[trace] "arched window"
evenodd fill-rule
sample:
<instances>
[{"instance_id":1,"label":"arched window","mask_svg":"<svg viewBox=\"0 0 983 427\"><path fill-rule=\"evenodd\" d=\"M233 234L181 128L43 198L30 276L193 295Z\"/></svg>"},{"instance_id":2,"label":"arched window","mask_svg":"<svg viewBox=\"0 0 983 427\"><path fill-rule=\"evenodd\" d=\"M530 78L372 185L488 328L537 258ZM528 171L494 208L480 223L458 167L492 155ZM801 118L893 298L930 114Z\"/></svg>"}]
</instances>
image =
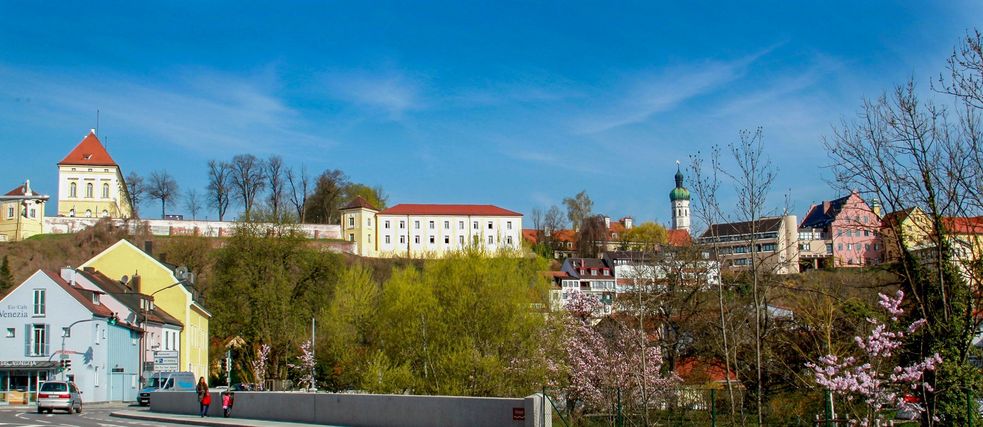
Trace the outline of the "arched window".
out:
<instances>
[{"instance_id":1,"label":"arched window","mask_svg":"<svg viewBox=\"0 0 983 427\"><path fill-rule=\"evenodd\" d=\"M90 210L86 210L85 215L86 218L91 218L92 216L92 211Z\"/></svg>"},{"instance_id":2,"label":"arched window","mask_svg":"<svg viewBox=\"0 0 983 427\"><path fill-rule=\"evenodd\" d=\"M77 197L77 185L75 182L71 182L73 183L70 183L70 192L69 190L70 195L69 196L73 198Z\"/></svg>"},{"instance_id":3,"label":"arched window","mask_svg":"<svg viewBox=\"0 0 983 427\"><path fill-rule=\"evenodd\" d=\"M108 210L103 210L102 213L102 217L109 217L109 213Z\"/></svg>"},{"instance_id":4,"label":"arched window","mask_svg":"<svg viewBox=\"0 0 983 427\"><path fill-rule=\"evenodd\" d=\"M93 184L91 183L87 183L86 186L86 198L93 198Z\"/></svg>"},{"instance_id":5,"label":"arched window","mask_svg":"<svg viewBox=\"0 0 983 427\"><path fill-rule=\"evenodd\" d=\"M71 217L75 217L75 211L76 210L72 209L70 211L69 209L68 216Z\"/></svg>"},{"instance_id":6,"label":"arched window","mask_svg":"<svg viewBox=\"0 0 983 427\"><path fill-rule=\"evenodd\" d=\"M108 183L104 183L102 189L102 198L105 199L109 199L110 189L110 187Z\"/></svg>"}]
</instances>

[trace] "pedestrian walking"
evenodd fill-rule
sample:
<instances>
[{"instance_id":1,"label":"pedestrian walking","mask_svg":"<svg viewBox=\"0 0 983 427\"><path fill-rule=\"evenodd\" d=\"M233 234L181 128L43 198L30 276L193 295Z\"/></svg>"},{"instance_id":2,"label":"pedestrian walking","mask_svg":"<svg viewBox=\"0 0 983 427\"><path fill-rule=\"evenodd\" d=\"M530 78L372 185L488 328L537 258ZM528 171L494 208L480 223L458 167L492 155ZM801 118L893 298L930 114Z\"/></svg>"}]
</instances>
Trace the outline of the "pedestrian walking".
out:
<instances>
[{"instance_id":1,"label":"pedestrian walking","mask_svg":"<svg viewBox=\"0 0 983 427\"><path fill-rule=\"evenodd\" d=\"M196 387L196 390L200 407L200 417L204 417L208 415L207 414L211 401L210 393L209 392L207 383L205 381L204 377L200 377L199 381Z\"/></svg>"},{"instance_id":2,"label":"pedestrian walking","mask_svg":"<svg viewBox=\"0 0 983 427\"><path fill-rule=\"evenodd\" d=\"M222 398L223 416L227 419L230 415L232 407L234 404L234 393L229 390L222 393Z\"/></svg>"}]
</instances>

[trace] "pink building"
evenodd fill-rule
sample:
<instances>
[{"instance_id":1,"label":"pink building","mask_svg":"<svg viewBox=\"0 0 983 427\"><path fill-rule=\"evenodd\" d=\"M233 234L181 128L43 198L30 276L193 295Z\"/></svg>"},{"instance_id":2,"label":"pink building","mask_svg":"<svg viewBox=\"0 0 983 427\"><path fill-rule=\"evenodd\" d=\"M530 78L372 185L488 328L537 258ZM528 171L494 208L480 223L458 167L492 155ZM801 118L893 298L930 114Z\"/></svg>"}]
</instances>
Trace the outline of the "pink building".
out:
<instances>
[{"instance_id":1,"label":"pink building","mask_svg":"<svg viewBox=\"0 0 983 427\"><path fill-rule=\"evenodd\" d=\"M878 264L882 262L884 248L878 233L881 226L880 210L876 200L872 209L854 190L850 195L811 206L799 227L799 238L800 260L805 268L836 267L858 267Z\"/></svg>"}]
</instances>

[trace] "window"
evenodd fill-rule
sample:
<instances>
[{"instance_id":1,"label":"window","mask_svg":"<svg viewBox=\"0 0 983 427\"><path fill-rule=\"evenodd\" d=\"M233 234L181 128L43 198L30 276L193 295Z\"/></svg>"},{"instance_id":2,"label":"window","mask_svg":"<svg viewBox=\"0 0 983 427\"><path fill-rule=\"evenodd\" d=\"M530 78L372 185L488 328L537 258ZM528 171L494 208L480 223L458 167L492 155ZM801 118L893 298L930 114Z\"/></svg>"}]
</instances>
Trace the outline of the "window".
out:
<instances>
[{"instance_id":1,"label":"window","mask_svg":"<svg viewBox=\"0 0 983 427\"><path fill-rule=\"evenodd\" d=\"M77 196L77 185L75 182L71 182L73 183L70 183L69 192L69 197L74 198L78 197Z\"/></svg>"},{"instance_id":2,"label":"window","mask_svg":"<svg viewBox=\"0 0 983 427\"><path fill-rule=\"evenodd\" d=\"M103 210L102 212L102 216L105 217L109 217L109 213L108 210Z\"/></svg>"},{"instance_id":3,"label":"window","mask_svg":"<svg viewBox=\"0 0 983 427\"><path fill-rule=\"evenodd\" d=\"M391 240L389 235L386 235L384 239L386 244L390 244L391 243L390 239Z\"/></svg>"},{"instance_id":4,"label":"window","mask_svg":"<svg viewBox=\"0 0 983 427\"><path fill-rule=\"evenodd\" d=\"M9 219L14 217L14 210L15 212L14 206L8 206L7 214L7 218Z\"/></svg>"},{"instance_id":5,"label":"window","mask_svg":"<svg viewBox=\"0 0 983 427\"><path fill-rule=\"evenodd\" d=\"M492 221L488 221L487 225L489 226L487 227L489 230L493 229L493 223Z\"/></svg>"},{"instance_id":6,"label":"window","mask_svg":"<svg viewBox=\"0 0 983 427\"><path fill-rule=\"evenodd\" d=\"M837 249L838 251L842 251L843 249L843 245L842 243L838 243L837 245Z\"/></svg>"},{"instance_id":7,"label":"window","mask_svg":"<svg viewBox=\"0 0 983 427\"><path fill-rule=\"evenodd\" d=\"M459 221L459 229L462 230L464 229L464 221Z\"/></svg>"},{"instance_id":8,"label":"window","mask_svg":"<svg viewBox=\"0 0 983 427\"><path fill-rule=\"evenodd\" d=\"M414 229L419 229L420 227L420 221L416 220L418 221L414 221Z\"/></svg>"},{"instance_id":9,"label":"window","mask_svg":"<svg viewBox=\"0 0 983 427\"><path fill-rule=\"evenodd\" d=\"M349 236L349 240L350 242L354 242L355 240L355 235L354 233L350 233Z\"/></svg>"},{"instance_id":10,"label":"window","mask_svg":"<svg viewBox=\"0 0 983 427\"><path fill-rule=\"evenodd\" d=\"M90 210L86 210L85 215L85 217L90 218L92 217L92 211Z\"/></svg>"},{"instance_id":11,"label":"window","mask_svg":"<svg viewBox=\"0 0 983 427\"><path fill-rule=\"evenodd\" d=\"M444 238L444 242L445 244L449 244L450 239L448 235L447 237L445 234Z\"/></svg>"},{"instance_id":12,"label":"window","mask_svg":"<svg viewBox=\"0 0 983 427\"><path fill-rule=\"evenodd\" d=\"M488 244L490 245L494 244L494 237L492 236L488 236Z\"/></svg>"},{"instance_id":13,"label":"window","mask_svg":"<svg viewBox=\"0 0 983 427\"><path fill-rule=\"evenodd\" d=\"M479 229L479 225L478 221L474 221L473 224L473 228L474 230L478 230Z\"/></svg>"},{"instance_id":14,"label":"window","mask_svg":"<svg viewBox=\"0 0 983 427\"><path fill-rule=\"evenodd\" d=\"M864 236L866 237L870 236L870 230L864 230Z\"/></svg>"},{"instance_id":15,"label":"window","mask_svg":"<svg viewBox=\"0 0 983 427\"><path fill-rule=\"evenodd\" d=\"M34 316L44 316L46 313L46 289L34 289L33 300L33 312Z\"/></svg>"},{"instance_id":16,"label":"window","mask_svg":"<svg viewBox=\"0 0 983 427\"><path fill-rule=\"evenodd\" d=\"M372 220L371 218L367 218L367 226L372 226Z\"/></svg>"},{"instance_id":17,"label":"window","mask_svg":"<svg viewBox=\"0 0 983 427\"><path fill-rule=\"evenodd\" d=\"M105 199L109 199L110 189L110 187L108 183L104 183L102 189L102 198Z\"/></svg>"},{"instance_id":18,"label":"window","mask_svg":"<svg viewBox=\"0 0 983 427\"><path fill-rule=\"evenodd\" d=\"M512 223L511 221L507 221L507 229L510 230L512 229Z\"/></svg>"},{"instance_id":19,"label":"window","mask_svg":"<svg viewBox=\"0 0 983 427\"><path fill-rule=\"evenodd\" d=\"M388 220L384 221L384 227L385 229L389 229L390 227L390 222L391 221Z\"/></svg>"},{"instance_id":20,"label":"window","mask_svg":"<svg viewBox=\"0 0 983 427\"><path fill-rule=\"evenodd\" d=\"M401 235L400 238L400 244L405 244L406 242L405 243L405 238L406 236Z\"/></svg>"},{"instance_id":21,"label":"window","mask_svg":"<svg viewBox=\"0 0 983 427\"><path fill-rule=\"evenodd\" d=\"M37 216L37 212L36 208L31 208L30 211L30 218L36 218Z\"/></svg>"},{"instance_id":22,"label":"window","mask_svg":"<svg viewBox=\"0 0 983 427\"><path fill-rule=\"evenodd\" d=\"M68 216L71 217L75 217L75 211L76 210L72 209L70 211L69 209Z\"/></svg>"},{"instance_id":23,"label":"window","mask_svg":"<svg viewBox=\"0 0 983 427\"><path fill-rule=\"evenodd\" d=\"M511 246L512 244L512 236L507 236L506 239L506 243Z\"/></svg>"},{"instance_id":24,"label":"window","mask_svg":"<svg viewBox=\"0 0 983 427\"><path fill-rule=\"evenodd\" d=\"M6 331L6 338L14 338L15 336L15 328L7 328Z\"/></svg>"},{"instance_id":25,"label":"window","mask_svg":"<svg viewBox=\"0 0 983 427\"><path fill-rule=\"evenodd\" d=\"M776 244L772 243L767 243L769 244L765 244L761 245L761 250L764 251L775 251L777 247Z\"/></svg>"},{"instance_id":26,"label":"window","mask_svg":"<svg viewBox=\"0 0 983 427\"><path fill-rule=\"evenodd\" d=\"M93 198L93 184L91 183L87 183L86 186L86 190L85 197L88 198Z\"/></svg>"},{"instance_id":27,"label":"window","mask_svg":"<svg viewBox=\"0 0 983 427\"><path fill-rule=\"evenodd\" d=\"M348 219L348 227L350 228L354 227L355 223L355 219L354 216L349 216Z\"/></svg>"},{"instance_id":28,"label":"window","mask_svg":"<svg viewBox=\"0 0 983 427\"><path fill-rule=\"evenodd\" d=\"M405 229L405 221L402 221L402 219L399 223L399 228L401 229Z\"/></svg>"},{"instance_id":29,"label":"window","mask_svg":"<svg viewBox=\"0 0 983 427\"><path fill-rule=\"evenodd\" d=\"M450 222L448 221L444 221L444 229L450 229Z\"/></svg>"},{"instance_id":30,"label":"window","mask_svg":"<svg viewBox=\"0 0 983 427\"><path fill-rule=\"evenodd\" d=\"M463 235L461 236L459 236L459 243L460 245L464 245L464 239L465 239Z\"/></svg>"},{"instance_id":31,"label":"window","mask_svg":"<svg viewBox=\"0 0 983 427\"><path fill-rule=\"evenodd\" d=\"M48 356L48 325L42 324L34 324L32 325L25 325L30 332L26 338L24 339L29 340L27 347L28 351L28 356Z\"/></svg>"},{"instance_id":32,"label":"window","mask_svg":"<svg viewBox=\"0 0 983 427\"><path fill-rule=\"evenodd\" d=\"M418 236L414 236L414 242L415 244L419 244L420 242L420 236L416 235Z\"/></svg>"},{"instance_id":33,"label":"window","mask_svg":"<svg viewBox=\"0 0 983 427\"><path fill-rule=\"evenodd\" d=\"M434 229L435 227L435 221L430 220L428 226L429 224L429 229Z\"/></svg>"},{"instance_id":34,"label":"window","mask_svg":"<svg viewBox=\"0 0 983 427\"><path fill-rule=\"evenodd\" d=\"M431 236L433 235L429 236L429 242L430 244L434 244L435 242L435 236Z\"/></svg>"},{"instance_id":35,"label":"window","mask_svg":"<svg viewBox=\"0 0 983 427\"><path fill-rule=\"evenodd\" d=\"M63 327L62 330L62 337L66 337L65 338L71 337L71 331L69 327Z\"/></svg>"},{"instance_id":36,"label":"window","mask_svg":"<svg viewBox=\"0 0 983 427\"><path fill-rule=\"evenodd\" d=\"M864 250L870 250L870 244L868 243L866 244L864 244Z\"/></svg>"}]
</instances>

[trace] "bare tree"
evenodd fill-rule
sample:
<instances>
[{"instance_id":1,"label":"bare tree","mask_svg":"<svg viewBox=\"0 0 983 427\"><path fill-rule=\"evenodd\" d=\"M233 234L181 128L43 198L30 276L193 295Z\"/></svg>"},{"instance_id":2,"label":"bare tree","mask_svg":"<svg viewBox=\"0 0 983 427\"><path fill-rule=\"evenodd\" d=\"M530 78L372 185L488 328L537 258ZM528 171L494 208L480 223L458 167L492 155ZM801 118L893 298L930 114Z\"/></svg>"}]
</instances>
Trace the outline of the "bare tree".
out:
<instances>
[{"instance_id":1,"label":"bare tree","mask_svg":"<svg viewBox=\"0 0 983 427\"><path fill-rule=\"evenodd\" d=\"M131 171L127 176L125 180L128 197L134 217L139 217L138 206L143 202L143 198L146 192L146 187L144 183L144 179L134 171Z\"/></svg>"},{"instance_id":2,"label":"bare tree","mask_svg":"<svg viewBox=\"0 0 983 427\"><path fill-rule=\"evenodd\" d=\"M593 203L585 190L580 192L573 197L564 198L563 202L567 209L567 215L574 230L579 230L585 221L591 216L592 212Z\"/></svg>"},{"instance_id":3,"label":"bare tree","mask_svg":"<svg viewBox=\"0 0 983 427\"><path fill-rule=\"evenodd\" d=\"M736 168L732 173L722 168L718 171L727 176L733 181L737 195L737 211L742 220L750 223L750 270L751 288L754 306L754 345L756 380L756 410L758 425L763 424L763 393L762 350L764 331L764 326L767 322L767 289L763 288L761 261L757 244L759 229L759 221L767 211L767 197L775 180L776 172L770 160L765 155L762 129L758 127L755 131L745 130L740 132L738 142L729 146L730 152L736 164Z\"/></svg>"},{"instance_id":4,"label":"bare tree","mask_svg":"<svg viewBox=\"0 0 983 427\"><path fill-rule=\"evenodd\" d=\"M202 202L201 197L195 189L193 188L186 191L185 198L185 207L192 216L193 221L197 219L197 214L201 211L202 207Z\"/></svg>"},{"instance_id":5,"label":"bare tree","mask_svg":"<svg viewBox=\"0 0 983 427\"><path fill-rule=\"evenodd\" d=\"M293 168L286 169L286 178L290 188L290 201L296 211L300 223L306 223L306 215L307 199L310 193L310 176L305 165L302 164L299 173L295 174Z\"/></svg>"},{"instance_id":6,"label":"bare tree","mask_svg":"<svg viewBox=\"0 0 983 427\"><path fill-rule=\"evenodd\" d=\"M268 158L265 164L265 175L269 191L269 202L273 217L279 219L282 213L281 211L284 204L284 193L285 189L284 176L284 167L282 157L274 155Z\"/></svg>"},{"instance_id":7,"label":"bare tree","mask_svg":"<svg viewBox=\"0 0 983 427\"><path fill-rule=\"evenodd\" d=\"M257 196L263 189L265 185L264 179L263 162L251 154L241 154L233 157L230 164L231 170L231 181L234 192L244 209L244 218L248 221Z\"/></svg>"},{"instance_id":8,"label":"bare tree","mask_svg":"<svg viewBox=\"0 0 983 427\"><path fill-rule=\"evenodd\" d=\"M530 215L530 219L532 222L533 229L536 230L536 237L537 243L541 243L545 235L543 232L543 218L544 214L542 210L538 207L533 209Z\"/></svg>"},{"instance_id":9,"label":"bare tree","mask_svg":"<svg viewBox=\"0 0 983 427\"><path fill-rule=\"evenodd\" d=\"M208 163L208 178L209 182L207 188L208 204L217 210L219 221L224 221L224 217L230 204L230 197L232 189L231 176L231 167L227 162L211 160Z\"/></svg>"},{"instance_id":10,"label":"bare tree","mask_svg":"<svg viewBox=\"0 0 983 427\"><path fill-rule=\"evenodd\" d=\"M566 224L561 210L557 205L552 205L546 212L543 218L543 229L545 242L554 250L559 249L556 244L555 233L564 228Z\"/></svg>"},{"instance_id":11,"label":"bare tree","mask_svg":"<svg viewBox=\"0 0 983 427\"><path fill-rule=\"evenodd\" d=\"M166 215L166 207L174 205L179 195L179 191L178 184L170 174L163 170L153 171L149 179L147 192L150 197L161 201L162 214L161 215L162 220Z\"/></svg>"},{"instance_id":12,"label":"bare tree","mask_svg":"<svg viewBox=\"0 0 983 427\"><path fill-rule=\"evenodd\" d=\"M973 334L978 328L974 295L979 293L961 273L956 261L949 218L978 214L980 168L978 163L980 144L980 123L973 93L957 80L950 88L966 95L956 94L958 119L953 119L945 108L919 100L913 81L897 86L892 94L864 102L859 119L852 123L846 122L825 142L836 181L844 189L854 188L871 197L880 199L885 206L896 212L913 207L921 208L928 220L918 230L906 230L901 221L885 221L894 237L887 242L900 254L897 271L902 289L910 296L915 308L912 314L924 318L931 333L918 335L912 354L917 358L939 353L945 355L941 368L926 375L926 382L933 386L920 390L927 410L922 416L923 425L932 425L937 415L954 425L967 424L961 399L980 379L978 370L970 366L969 359ZM929 242L916 249L910 242L927 238Z\"/></svg>"}]
</instances>

